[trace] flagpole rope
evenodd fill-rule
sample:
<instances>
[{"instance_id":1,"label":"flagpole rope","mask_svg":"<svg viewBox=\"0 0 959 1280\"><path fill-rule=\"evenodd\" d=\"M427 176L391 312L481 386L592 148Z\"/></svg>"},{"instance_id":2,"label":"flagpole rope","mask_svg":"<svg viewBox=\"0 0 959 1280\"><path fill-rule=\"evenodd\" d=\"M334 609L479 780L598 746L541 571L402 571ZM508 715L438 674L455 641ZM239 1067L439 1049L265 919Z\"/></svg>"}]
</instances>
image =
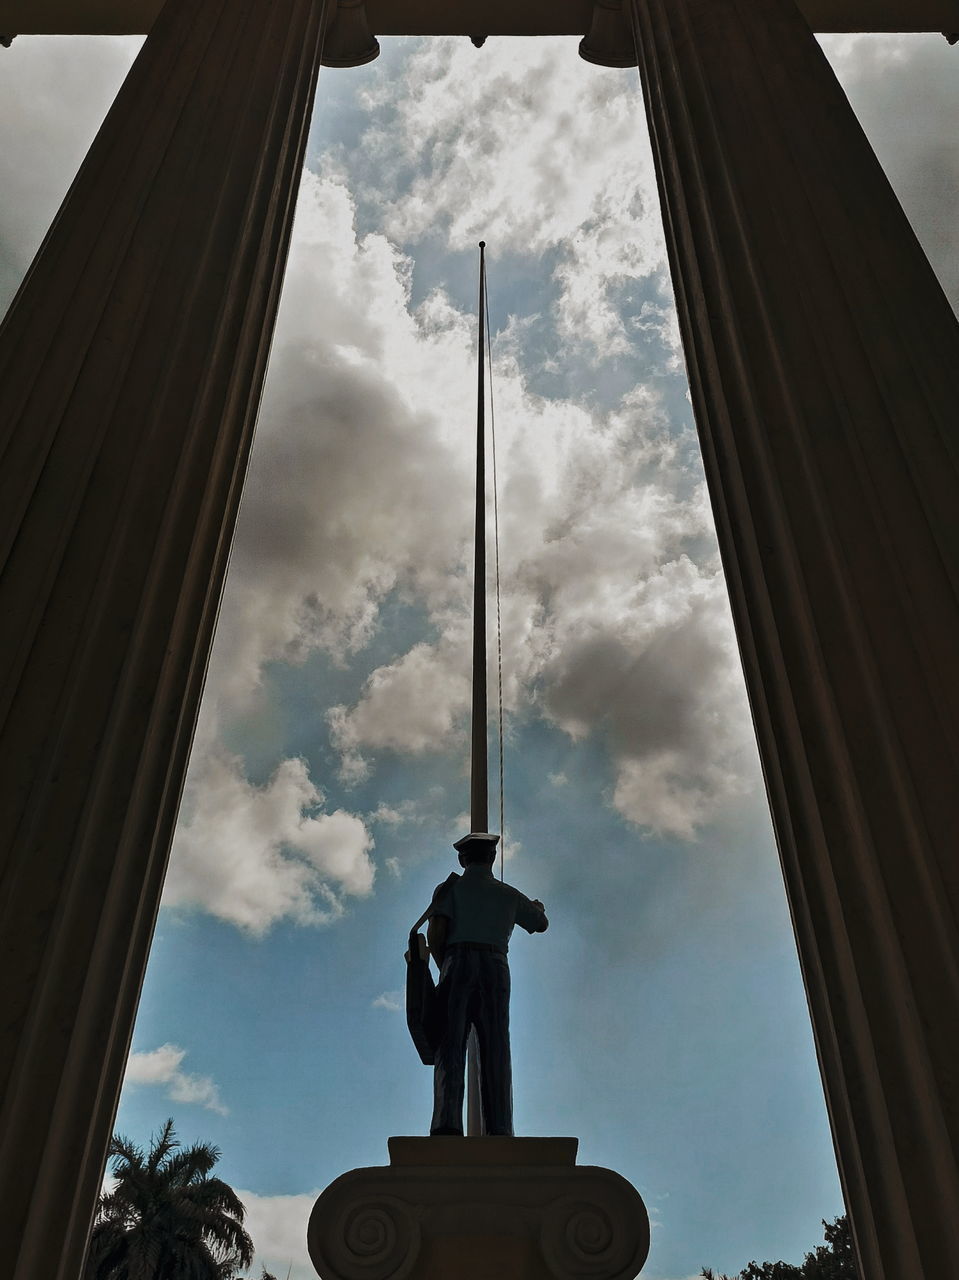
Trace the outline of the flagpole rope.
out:
<instances>
[{"instance_id":1,"label":"flagpole rope","mask_svg":"<svg viewBox=\"0 0 959 1280\"><path fill-rule=\"evenodd\" d=\"M505 866L505 804L503 674L501 596L498 483L495 423L495 403L494 399L488 286L484 259L484 290L486 298L486 337L489 396L494 519L494 568L497 634L498 723L500 859L500 879L504 880Z\"/></svg>"}]
</instances>

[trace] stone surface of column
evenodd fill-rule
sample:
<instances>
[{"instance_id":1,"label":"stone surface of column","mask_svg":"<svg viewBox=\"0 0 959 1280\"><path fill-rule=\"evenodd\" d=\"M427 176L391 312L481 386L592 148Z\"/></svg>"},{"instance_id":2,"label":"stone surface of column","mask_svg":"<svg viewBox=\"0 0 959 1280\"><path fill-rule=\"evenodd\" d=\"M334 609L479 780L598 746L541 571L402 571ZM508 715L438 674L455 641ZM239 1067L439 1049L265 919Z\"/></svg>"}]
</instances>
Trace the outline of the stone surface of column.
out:
<instances>
[{"instance_id":1,"label":"stone surface of column","mask_svg":"<svg viewBox=\"0 0 959 1280\"><path fill-rule=\"evenodd\" d=\"M829 65L792 0L629 0L636 33L673 275L696 416L844 1185L866 1280L937 1280L955 1270L959 1251L957 1031L959 1015L959 325Z\"/></svg>"},{"instance_id":2,"label":"stone surface of column","mask_svg":"<svg viewBox=\"0 0 959 1280\"><path fill-rule=\"evenodd\" d=\"M494 1276L509 1280L634 1280L647 1258L650 1240L648 1215L640 1195L627 1180L605 1168L575 1166L576 1138L448 1137L389 1139L391 1166L356 1169L335 1180L316 1201L307 1231L310 1255L321 1280L488 1280Z\"/></svg>"},{"instance_id":3,"label":"stone surface of column","mask_svg":"<svg viewBox=\"0 0 959 1280\"><path fill-rule=\"evenodd\" d=\"M154 922L250 444L286 256L320 53L323 0L169 0L110 111L0 331L0 940L4 995L0 1045L0 1274L7 1280L73 1280L79 1273L109 1137Z\"/></svg>"},{"instance_id":4,"label":"stone surface of column","mask_svg":"<svg viewBox=\"0 0 959 1280\"><path fill-rule=\"evenodd\" d=\"M382 0L366 0L373 29L380 35L474 35L477 31L503 35L583 34L588 30L593 0L476 0ZM27 33L144 33L150 30L164 0L0 0L0 31ZM959 29L959 0L799 0L800 8L813 28L820 31L921 31L938 32Z\"/></svg>"}]
</instances>

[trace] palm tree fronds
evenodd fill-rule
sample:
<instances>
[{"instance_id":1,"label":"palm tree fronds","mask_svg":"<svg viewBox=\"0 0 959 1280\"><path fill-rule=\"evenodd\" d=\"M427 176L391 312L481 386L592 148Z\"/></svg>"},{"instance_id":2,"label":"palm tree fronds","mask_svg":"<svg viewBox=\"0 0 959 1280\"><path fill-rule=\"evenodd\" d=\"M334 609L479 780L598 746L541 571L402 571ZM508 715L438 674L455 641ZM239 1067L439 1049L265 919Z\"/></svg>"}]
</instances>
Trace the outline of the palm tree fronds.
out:
<instances>
[{"instance_id":1,"label":"palm tree fronds","mask_svg":"<svg viewBox=\"0 0 959 1280\"><path fill-rule=\"evenodd\" d=\"M172 1118L151 1139L148 1153L124 1136L114 1135L109 1151L115 1183L101 1196L86 1261L84 1280L201 1280L235 1280L239 1268L248 1268L254 1256L253 1242L243 1227L245 1208L231 1187L220 1179L208 1176L220 1157L219 1148L202 1142L184 1149L176 1135Z\"/></svg>"}]
</instances>

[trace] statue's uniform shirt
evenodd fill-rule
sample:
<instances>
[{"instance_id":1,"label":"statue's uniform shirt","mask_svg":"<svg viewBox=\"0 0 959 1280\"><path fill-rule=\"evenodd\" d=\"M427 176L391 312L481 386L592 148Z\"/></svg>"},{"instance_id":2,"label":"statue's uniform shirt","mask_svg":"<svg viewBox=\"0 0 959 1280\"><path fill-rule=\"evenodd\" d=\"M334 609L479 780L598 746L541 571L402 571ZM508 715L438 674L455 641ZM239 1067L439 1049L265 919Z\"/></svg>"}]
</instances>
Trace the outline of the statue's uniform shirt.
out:
<instances>
[{"instance_id":1,"label":"statue's uniform shirt","mask_svg":"<svg viewBox=\"0 0 959 1280\"><path fill-rule=\"evenodd\" d=\"M508 950L509 939L516 923L532 934L542 928L543 913L531 900L519 891L495 878L490 868L474 864L466 868L462 876L455 876L437 887L433 896L433 914L448 917L450 922L446 946L467 942L480 943Z\"/></svg>"},{"instance_id":2,"label":"statue's uniform shirt","mask_svg":"<svg viewBox=\"0 0 959 1280\"><path fill-rule=\"evenodd\" d=\"M434 1108L431 1133L462 1133L466 1046L471 1027L476 1031L480 1059L480 1085L485 1126L488 1134L513 1135L509 1018L510 976L506 949L516 923L532 934L546 928L546 914L521 892L495 879L489 867L473 864L435 889L432 914L447 917L449 922L438 995L447 1012L445 1032L436 1052L434 1075Z\"/></svg>"}]
</instances>

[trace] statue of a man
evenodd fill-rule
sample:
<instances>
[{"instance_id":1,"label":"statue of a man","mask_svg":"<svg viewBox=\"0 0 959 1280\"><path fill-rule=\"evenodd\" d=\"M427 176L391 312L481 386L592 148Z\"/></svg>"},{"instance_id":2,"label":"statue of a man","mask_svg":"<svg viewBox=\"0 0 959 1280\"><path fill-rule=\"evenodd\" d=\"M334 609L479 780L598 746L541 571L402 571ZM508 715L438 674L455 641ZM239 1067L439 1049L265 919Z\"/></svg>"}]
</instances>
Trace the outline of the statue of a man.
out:
<instances>
[{"instance_id":1,"label":"statue of a man","mask_svg":"<svg viewBox=\"0 0 959 1280\"><path fill-rule=\"evenodd\" d=\"M509 939L516 923L530 933L544 932L549 927L543 904L493 877L497 835L473 832L454 844L464 874L454 875L435 889L428 929L428 946L441 971L437 995L446 1009L445 1030L434 1057L434 1108L430 1135L462 1135L466 1051L470 1028L475 1028L479 1049L481 1096L486 1133L512 1136L512 1089L509 1032L510 976L507 955Z\"/></svg>"}]
</instances>

